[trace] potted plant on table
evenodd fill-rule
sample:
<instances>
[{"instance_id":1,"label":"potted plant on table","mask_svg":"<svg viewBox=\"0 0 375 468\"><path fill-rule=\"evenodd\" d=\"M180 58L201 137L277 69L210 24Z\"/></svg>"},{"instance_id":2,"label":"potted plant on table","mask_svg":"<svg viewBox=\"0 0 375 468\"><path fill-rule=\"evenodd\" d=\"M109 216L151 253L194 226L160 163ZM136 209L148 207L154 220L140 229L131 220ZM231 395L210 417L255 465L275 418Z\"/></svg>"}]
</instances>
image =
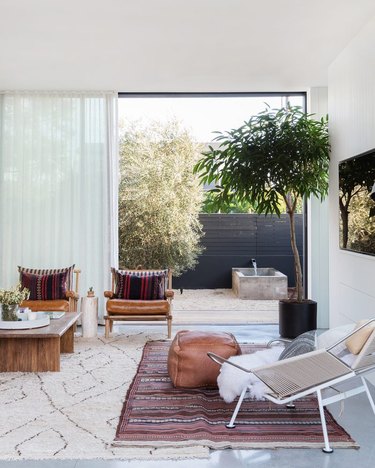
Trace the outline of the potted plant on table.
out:
<instances>
[{"instance_id":1,"label":"potted plant on table","mask_svg":"<svg viewBox=\"0 0 375 468\"><path fill-rule=\"evenodd\" d=\"M30 292L27 288L22 288L20 283L14 287L8 290L0 289L0 302L2 315L1 316L1 320L6 321L17 321L18 319L17 312L19 304L24 300L26 300L29 298Z\"/></svg>"},{"instance_id":2,"label":"potted plant on table","mask_svg":"<svg viewBox=\"0 0 375 468\"><path fill-rule=\"evenodd\" d=\"M281 336L292 338L303 332L316 327L316 302L304 298L301 264L295 236L295 215L298 202L305 197L316 196L323 200L328 191L328 173L330 148L328 134L328 117L318 120L312 119L313 115L305 113L298 107L288 106L277 110L268 108L252 118L241 127L224 133L219 132L214 140L220 144L216 150L211 146L196 165L194 171L200 174L201 183L216 184L210 191L218 208L224 207L236 200L240 202L250 202L255 212L259 214L276 214L280 217L282 205L285 204L290 223L290 238L294 261L296 289L296 298L279 301L280 331Z\"/></svg>"}]
</instances>

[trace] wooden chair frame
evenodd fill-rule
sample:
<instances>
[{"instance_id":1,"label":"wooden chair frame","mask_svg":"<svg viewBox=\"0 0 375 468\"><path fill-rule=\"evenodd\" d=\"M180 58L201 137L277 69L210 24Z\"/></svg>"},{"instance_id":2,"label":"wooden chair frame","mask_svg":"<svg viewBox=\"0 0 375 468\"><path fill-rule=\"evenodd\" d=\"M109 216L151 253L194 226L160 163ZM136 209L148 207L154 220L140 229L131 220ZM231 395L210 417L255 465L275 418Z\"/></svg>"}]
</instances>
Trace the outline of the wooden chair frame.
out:
<instances>
[{"instance_id":1,"label":"wooden chair frame","mask_svg":"<svg viewBox=\"0 0 375 468\"><path fill-rule=\"evenodd\" d=\"M114 300L115 286L116 288L115 279L116 274L115 269L112 269L111 291L105 291L104 296L108 299L106 306L107 313L104 317L105 321L105 337L108 338L113 329L113 322L118 321L167 321L168 338L171 338L172 328L172 302L174 295L172 288L172 270L168 269L168 282L166 290L166 295L165 299L169 305L168 313L152 314L126 314L126 309L124 309L124 314L110 314L108 307L109 300ZM143 269L132 270L130 268L129 271L135 271L139 272L146 271L158 271L160 270L149 269L151 270ZM137 299L132 301L136 303Z\"/></svg>"}]
</instances>

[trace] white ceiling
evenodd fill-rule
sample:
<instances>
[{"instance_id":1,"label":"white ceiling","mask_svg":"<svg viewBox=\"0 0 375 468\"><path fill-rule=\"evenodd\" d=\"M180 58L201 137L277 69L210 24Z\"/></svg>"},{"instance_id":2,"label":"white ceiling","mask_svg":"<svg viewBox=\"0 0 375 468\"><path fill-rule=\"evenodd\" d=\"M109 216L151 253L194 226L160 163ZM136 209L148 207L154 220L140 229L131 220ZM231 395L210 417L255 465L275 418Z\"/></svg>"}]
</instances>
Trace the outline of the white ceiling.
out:
<instances>
[{"instance_id":1,"label":"white ceiling","mask_svg":"<svg viewBox=\"0 0 375 468\"><path fill-rule=\"evenodd\" d=\"M304 90L311 86L327 86L327 67L370 18L375 15L375 0L131 0L0 0L0 89L113 89L121 91L211 91Z\"/></svg>"}]
</instances>

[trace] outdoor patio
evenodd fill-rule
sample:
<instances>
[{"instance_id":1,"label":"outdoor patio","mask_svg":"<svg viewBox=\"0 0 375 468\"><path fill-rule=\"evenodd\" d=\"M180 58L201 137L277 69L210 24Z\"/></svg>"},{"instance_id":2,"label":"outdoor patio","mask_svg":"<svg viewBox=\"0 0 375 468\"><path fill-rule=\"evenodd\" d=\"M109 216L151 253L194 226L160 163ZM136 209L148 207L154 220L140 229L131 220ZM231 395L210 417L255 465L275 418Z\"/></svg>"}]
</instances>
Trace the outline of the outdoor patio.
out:
<instances>
[{"instance_id":1,"label":"outdoor patio","mask_svg":"<svg viewBox=\"0 0 375 468\"><path fill-rule=\"evenodd\" d=\"M231 289L185 289L181 295L180 290L175 290L175 297L173 303L173 322L175 325L196 324L245 324L256 323L273 324L278 323L278 301L274 300L246 300L238 299L234 294Z\"/></svg>"}]
</instances>

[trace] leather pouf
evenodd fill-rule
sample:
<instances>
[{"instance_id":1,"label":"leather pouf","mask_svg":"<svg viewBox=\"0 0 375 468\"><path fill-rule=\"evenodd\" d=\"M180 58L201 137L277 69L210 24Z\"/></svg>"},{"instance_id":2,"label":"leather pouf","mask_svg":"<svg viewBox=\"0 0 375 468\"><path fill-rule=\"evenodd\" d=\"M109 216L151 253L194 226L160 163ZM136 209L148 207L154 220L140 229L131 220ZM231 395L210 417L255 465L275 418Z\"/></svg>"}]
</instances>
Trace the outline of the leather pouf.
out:
<instances>
[{"instance_id":1,"label":"leather pouf","mask_svg":"<svg viewBox=\"0 0 375 468\"><path fill-rule=\"evenodd\" d=\"M217 333L193 331L188 331L184 330L177 333L170 347L168 358L168 371L172 382L175 387L184 387L191 388L208 386L217 387L217 380L220 370L220 365L214 362L207 356L207 352L212 352L226 359L237 354L241 354L241 350L234 336L229 333Z\"/></svg>"}]
</instances>

